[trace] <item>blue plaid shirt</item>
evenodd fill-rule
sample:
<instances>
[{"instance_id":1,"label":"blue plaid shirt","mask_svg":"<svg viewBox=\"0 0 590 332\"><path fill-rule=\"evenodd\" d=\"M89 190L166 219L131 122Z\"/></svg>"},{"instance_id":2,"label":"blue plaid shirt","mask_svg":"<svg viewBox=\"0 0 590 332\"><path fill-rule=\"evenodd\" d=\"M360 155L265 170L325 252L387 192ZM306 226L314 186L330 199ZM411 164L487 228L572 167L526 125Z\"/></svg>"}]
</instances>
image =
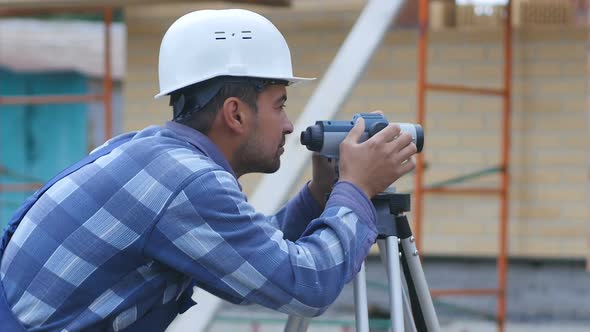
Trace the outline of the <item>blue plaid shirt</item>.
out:
<instances>
[{"instance_id":1,"label":"blue plaid shirt","mask_svg":"<svg viewBox=\"0 0 590 332\"><path fill-rule=\"evenodd\" d=\"M375 211L367 197L353 184L337 182L323 213L306 186L274 216L266 216L256 212L248 202L227 160L207 137L183 125L169 122L164 126L153 126L136 133L133 139L54 184L27 213L9 243L1 260L0 277L9 304L16 318L30 331L150 331L162 331L189 300L193 284L233 303L256 303L285 313L306 316L319 315L335 300L344 285L353 278L376 238ZM160 311L174 314L157 315Z\"/></svg>"}]
</instances>

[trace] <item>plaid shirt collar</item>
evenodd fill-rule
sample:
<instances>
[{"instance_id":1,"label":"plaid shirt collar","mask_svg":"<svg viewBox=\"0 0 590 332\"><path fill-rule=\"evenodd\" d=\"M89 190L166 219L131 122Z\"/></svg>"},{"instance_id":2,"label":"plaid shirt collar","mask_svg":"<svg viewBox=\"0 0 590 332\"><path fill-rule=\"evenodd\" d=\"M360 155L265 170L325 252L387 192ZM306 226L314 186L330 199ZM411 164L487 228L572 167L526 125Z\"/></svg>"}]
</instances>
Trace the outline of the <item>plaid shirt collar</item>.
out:
<instances>
[{"instance_id":1,"label":"plaid shirt collar","mask_svg":"<svg viewBox=\"0 0 590 332\"><path fill-rule=\"evenodd\" d=\"M234 176L238 180L231 166L219 149L210 139L210 138L198 131L192 128L176 122L169 121L165 123L165 127L173 132L180 137L184 139L189 143L194 146L204 154L209 157L217 164L224 168L228 172Z\"/></svg>"}]
</instances>

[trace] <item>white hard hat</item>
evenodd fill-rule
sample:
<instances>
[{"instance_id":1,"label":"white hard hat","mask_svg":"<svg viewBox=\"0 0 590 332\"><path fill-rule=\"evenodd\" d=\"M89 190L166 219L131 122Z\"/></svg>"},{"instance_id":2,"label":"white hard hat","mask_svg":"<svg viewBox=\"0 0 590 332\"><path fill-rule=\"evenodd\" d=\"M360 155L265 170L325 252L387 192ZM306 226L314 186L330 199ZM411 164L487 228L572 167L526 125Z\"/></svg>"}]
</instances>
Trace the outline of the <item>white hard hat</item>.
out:
<instances>
[{"instance_id":1,"label":"white hard hat","mask_svg":"<svg viewBox=\"0 0 590 332\"><path fill-rule=\"evenodd\" d=\"M251 77L282 80L291 83L314 79L293 76L290 50L284 38L277 28L263 16L247 10L235 9L225 10L202 10L189 13L181 17L172 24L165 34L160 47L159 62L159 78L160 92L155 98L161 97L181 88L219 76Z\"/></svg>"}]
</instances>

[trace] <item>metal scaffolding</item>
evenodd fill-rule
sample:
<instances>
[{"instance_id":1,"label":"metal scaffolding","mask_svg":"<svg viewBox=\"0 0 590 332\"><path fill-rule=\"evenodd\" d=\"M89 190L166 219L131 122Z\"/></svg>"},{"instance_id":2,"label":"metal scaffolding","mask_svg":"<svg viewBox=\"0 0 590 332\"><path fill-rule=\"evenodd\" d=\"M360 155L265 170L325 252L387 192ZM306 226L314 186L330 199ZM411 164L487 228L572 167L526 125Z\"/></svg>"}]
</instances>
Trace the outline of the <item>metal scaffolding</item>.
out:
<instances>
[{"instance_id":1,"label":"metal scaffolding","mask_svg":"<svg viewBox=\"0 0 590 332\"><path fill-rule=\"evenodd\" d=\"M424 186L424 154L418 154L415 181L415 202L414 215L415 223L414 230L418 241L418 249L422 250L422 226L423 218L424 194L430 193L467 195L468 194L489 195L487 194L498 195L500 200L499 240L499 251L497 257L498 287L490 289L458 289L432 290L433 296L462 295L493 295L497 297L497 321L498 331L504 331L506 311L507 260L508 240L509 196L510 175L509 171L510 161L510 147L511 133L510 129L511 113L512 46L512 30L511 17L512 1L508 0L504 24L503 52L504 62L503 86L499 89L481 88L475 88L467 86L439 84L432 84L427 81L427 63L429 16L429 0L420 0L419 7L418 75L418 91L417 98L418 112L417 119L424 127L426 120L426 95L428 91L438 91L452 93L463 93L501 97L503 102L501 145L501 159L497 168L501 178L499 187L494 189L484 188L454 188L446 187L428 188Z\"/></svg>"},{"instance_id":2,"label":"metal scaffolding","mask_svg":"<svg viewBox=\"0 0 590 332\"><path fill-rule=\"evenodd\" d=\"M5 105L31 105L52 104L83 103L102 102L104 109L104 134L105 140L111 137L113 133L112 97L113 93L112 74L111 47L111 26L113 19L113 7L70 7L66 8L56 7L42 8L44 9L22 8L0 8L0 17L18 17L43 14L71 12L80 13L102 13L104 25L104 62L103 89L102 94L45 95L29 96L0 96L0 106ZM0 192L30 192L39 188L43 183L31 182L26 183L12 184L0 184ZM0 170L2 166L0 163Z\"/></svg>"}]
</instances>

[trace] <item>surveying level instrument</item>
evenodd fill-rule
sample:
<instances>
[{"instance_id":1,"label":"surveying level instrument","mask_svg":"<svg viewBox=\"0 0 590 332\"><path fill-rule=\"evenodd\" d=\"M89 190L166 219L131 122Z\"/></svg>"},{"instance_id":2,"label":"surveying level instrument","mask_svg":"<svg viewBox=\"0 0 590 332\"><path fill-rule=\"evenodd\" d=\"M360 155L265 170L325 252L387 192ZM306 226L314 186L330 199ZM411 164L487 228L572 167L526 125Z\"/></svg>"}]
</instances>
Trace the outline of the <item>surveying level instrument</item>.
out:
<instances>
[{"instance_id":1,"label":"surveying level instrument","mask_svg":"<svg viewBox=\"0 0 590 332\"><path fill-rule=\"evenodd\" d=\"M338 158L339 154L339 146L349 132L354 126L358 118L361 117L365 120L365 128L364 132L361 136L359 142L363 142L385 128L389 123L383 114L376 113L358 113L353 116L352 121L317 121L314 125L310 126L300 133L300 143L312 151L318 152L322 155L328 158ZM402 133L408 133L413 137L413 142L417 148L417 152L421 152L424 144L424 134L422 126L418 124L406 123L392 123L399 125Z\"/></svg>"}]
</instances>

